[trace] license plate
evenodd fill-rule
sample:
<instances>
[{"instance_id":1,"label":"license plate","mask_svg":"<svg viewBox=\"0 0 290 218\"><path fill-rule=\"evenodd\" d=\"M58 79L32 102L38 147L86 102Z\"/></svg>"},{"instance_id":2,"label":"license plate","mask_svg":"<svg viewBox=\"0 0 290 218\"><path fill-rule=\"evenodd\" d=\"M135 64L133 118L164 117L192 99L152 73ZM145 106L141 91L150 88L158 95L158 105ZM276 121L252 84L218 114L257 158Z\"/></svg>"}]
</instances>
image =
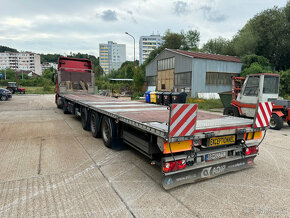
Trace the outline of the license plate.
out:
<instances>
[{"instance_id":1,"label":"license plate","mask_svg":"<svg viewBox=\"0 0 290 218\"><path fill-rule=\"evenodd\" d=\"M232 135L228 136L216 137L210 138L209 142L209 146L211 147L215 146L224 145L234 144L235 142L235 135Z\"/></svg>"},{"instance_id":2,"label":"license plate","mask_svg":"<svg viewBox=\"0 0 290 218\"><path fill-rule=\"evenodd\" d=\"M205 158L206 161L211 161L225 158L226 156L226 152L224 151L222 152L220 152L209 154L206 155Z\"/></svg>"}]
</instances>

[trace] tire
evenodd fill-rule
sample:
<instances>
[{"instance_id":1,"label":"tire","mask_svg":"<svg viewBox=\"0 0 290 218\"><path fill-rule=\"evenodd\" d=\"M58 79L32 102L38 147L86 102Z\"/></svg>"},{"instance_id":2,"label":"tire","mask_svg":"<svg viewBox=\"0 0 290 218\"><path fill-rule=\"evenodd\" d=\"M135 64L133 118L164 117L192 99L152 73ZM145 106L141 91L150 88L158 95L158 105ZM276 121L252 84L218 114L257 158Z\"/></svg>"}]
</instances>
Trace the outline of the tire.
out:
<instances>
[{"instance_id":1,"label":"tire","mask_svg":"<svg viewBox=\"0 0 290 218\"><path fill-rule=\"evenodd\" d=\"M99 114L97 112L93 111L91 113L90 120L90 124L92 135L92 136L96 138L100 138L101 136L100 126L101 122L101 118Z\"/></svg>"},{"instance_id":2,"label":"tire","mask_svg":"<svg viewBox=\"0 0 290 218\"><path fill-rule=\"evenodd\" d=\"M272 114L272 116L270 120L270 127L271 129L280 130L283 126L283 121L282 117L280 117L276 114Z\"/></svg>"},{"instance_id":3,"label":"tire","mask_svg":"<svg viewBox=\"0 0 290 218\"><path fill-rule=\"evenodd\" d=\"M231 105L231 106L226 107L223 112L224 115L232 116L236 116L236 117L240 116L239 112L237 108Z\"/></svg>"},{"instance_id":4,"label":"tire","mask_svg":"<svg viewBox=\"0 0 290 218\"><path fill-rule=\"evenodd\" d=\"M290 121L287 121L288 126L290 126Z\"/></svg>"},{"instance_id":5,"label":"tire","mask_svg":"<svg viewBox=\"0 0 290 218\"><path fill-rule=\"evenodd\" d=\"M83 107L81 110L81 121L83 129L89 131L90 129L90 120L89 111L87 110L88 109Z\"/></svg>"},{"instance_id":6,"label":"tire","mask_svg":"<svg viewBox=\"0 0 290 218\"><path fill-rule=\"evenodd\" d=\"M63 107L62 107L64 115L65 114L69 114L68 108L67 108L66 104L67 104L66 100L63 100L62 103Z\"/></svg>"},{"instance_id":7,"label":"tire","mask_svg":"<svg viewBox=\"0 0 290 218\"><path fill-rule=\"evenodd\" d=\"M57 106L57 108L62 109L63 107L63 102L61 98L59 97L58 101L57 98L57 96L55 96L55 102ZM58 104L58 102L59 102L59 103Z\"/></svg>"},{"instance_id":8,"label":"tire","mask_svg":"<svg viewBox=\"0 0 290 218\"><path fill-rule=\"evenodd\" d=\"M116 125L112 119L107 117L103 117L101 125L101 133L105 146L109 148L113 148L114 142L117 136L117 132Z\"/></svg>"},{"instance_id":9,"label":"tire","mask_svg":"<svg viewBox=\"0 0 290 218\"><path fill-rule=\"evenodd\" d=\"M8 99L8 97L4 95L2 95L0 99L2 100L0 101L7 101Z\"/></svg>"}]
</instances>

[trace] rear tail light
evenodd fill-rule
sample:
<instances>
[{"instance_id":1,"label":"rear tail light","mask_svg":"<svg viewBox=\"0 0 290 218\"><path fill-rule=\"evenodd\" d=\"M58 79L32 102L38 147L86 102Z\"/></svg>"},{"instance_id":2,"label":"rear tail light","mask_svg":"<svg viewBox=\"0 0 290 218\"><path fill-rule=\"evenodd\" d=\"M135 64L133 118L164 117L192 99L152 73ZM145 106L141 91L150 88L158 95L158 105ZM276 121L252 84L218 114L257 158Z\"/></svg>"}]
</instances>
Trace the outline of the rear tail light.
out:
<instances>
[{"instance_id":1,"label":"rear tail light","mask_svg":"<svg viewBox=\"0 0 290 218\"><path fill-rule=\"evenodd\" d=\"M186 163L184 159L183 160L179 160L168 162L164 162L163 169L163 170L165 173L179 170L184 169L186 167Z\"/></svg>"},{"instance_id":2,"label":"rear tail light","mask_svg":"<svg viewBox=\"0 0 290 218\"><path fill-rule=\"evenodd\" d=\"M258 152L258 147L256 146L250 146L252 147L248 147L244 149L245 156L246 155L254 154Z\"/></svg>"}]
</instances>

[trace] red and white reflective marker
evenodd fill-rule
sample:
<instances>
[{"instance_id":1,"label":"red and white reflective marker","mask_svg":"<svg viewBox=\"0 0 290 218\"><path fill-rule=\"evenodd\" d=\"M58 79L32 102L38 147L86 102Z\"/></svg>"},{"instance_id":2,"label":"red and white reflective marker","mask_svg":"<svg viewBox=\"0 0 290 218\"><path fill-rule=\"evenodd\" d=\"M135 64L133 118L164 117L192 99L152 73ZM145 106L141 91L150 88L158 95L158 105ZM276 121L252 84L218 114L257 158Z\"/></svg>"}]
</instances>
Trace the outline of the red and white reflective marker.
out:
<instances>
[{"instance_id":1,"label":"red and white reflective marker","mask_svg":"<svg viewBox=\"0 0 290 218\"><path fill-rule=\"evenodd\" d=\"M257 115L255 119L254 128L265 127L269 126L270 121L271 117L271 115L273 107L273 103L271 102L262 102L264 103L259 103L257 114Z\"/></svg>"},{"instance_id":2,"label":"red and white reflective marker","mask_svg":"<svg viewBox=\"0 0 290 218\"><path fill-rule=\"evenodd\" d=\"M197 112L198 108L197 104L172 104L170 110L171 110L170 115L170 117L169 136L172 137L190 136L194 134L196 128Z\"/></svg>"}]
</instances>

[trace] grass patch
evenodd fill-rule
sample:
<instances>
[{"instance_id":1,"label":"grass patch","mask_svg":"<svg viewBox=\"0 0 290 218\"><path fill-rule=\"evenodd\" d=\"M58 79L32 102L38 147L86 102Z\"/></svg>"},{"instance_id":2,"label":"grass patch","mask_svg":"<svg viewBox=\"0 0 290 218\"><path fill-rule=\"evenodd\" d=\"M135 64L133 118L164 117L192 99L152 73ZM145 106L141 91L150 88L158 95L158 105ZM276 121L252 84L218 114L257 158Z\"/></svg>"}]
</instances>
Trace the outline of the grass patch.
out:
<instances>
[{"instance_id":1,"label":"grass patch","mask_svg":"<svg viewBox=\"0 0 290 218\"><path fill-rule=\"evenodd\" d=\"M220 99L205 99L191 98L187 98L187 103L197 103L200 110L204 110L208 111L212 109L221 108L223 108L223 105Z\"/></svg>"},{"instance_id":2,"label":"grass patch","mask_svg":"<svg viewBox=\"0 0 290 218\"><path fill-rule=\"evenodd\" d=\"M26 90L26 94L52 94L56 93L54 91L54 86L48 86L43 87L24 87Z\"/></svg>"}]
</instances>

